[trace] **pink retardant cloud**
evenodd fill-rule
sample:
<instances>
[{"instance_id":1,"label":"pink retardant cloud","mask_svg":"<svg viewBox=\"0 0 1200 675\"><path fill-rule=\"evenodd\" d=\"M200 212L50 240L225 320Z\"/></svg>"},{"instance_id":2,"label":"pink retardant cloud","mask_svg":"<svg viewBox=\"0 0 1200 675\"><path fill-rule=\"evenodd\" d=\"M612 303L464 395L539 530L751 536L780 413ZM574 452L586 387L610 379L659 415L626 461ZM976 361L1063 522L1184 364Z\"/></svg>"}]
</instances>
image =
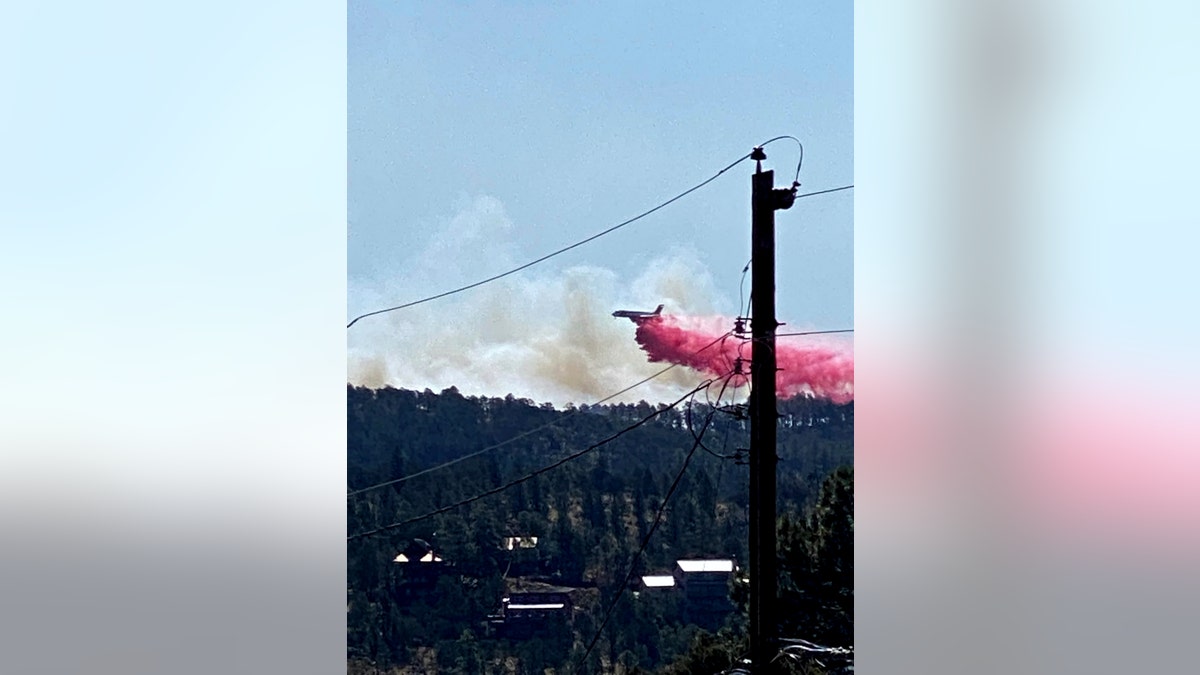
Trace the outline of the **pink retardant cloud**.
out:
<instances>
[{"instance_id":1,"label":"pink retardant cloud","mask_svg":"<svg viewBox=\"0 0 1200 675\"><path fill-rule=\"evenodd\" d=\"M748 380L753 347L752 342L734 335L722 337L734 321L720 318L704 319L670 316L663 316L638 321L636 338L651 362L675 363L719 378L738 372L731 380L731 386L743 386ZM807 393L839 403L846 403L853 400L854 359L852 350L847 346L824 343L812 340L799 341L794 338L779 338L776 346L777 386L780 396L787 397Z\"/></svg>"}]
</instances>

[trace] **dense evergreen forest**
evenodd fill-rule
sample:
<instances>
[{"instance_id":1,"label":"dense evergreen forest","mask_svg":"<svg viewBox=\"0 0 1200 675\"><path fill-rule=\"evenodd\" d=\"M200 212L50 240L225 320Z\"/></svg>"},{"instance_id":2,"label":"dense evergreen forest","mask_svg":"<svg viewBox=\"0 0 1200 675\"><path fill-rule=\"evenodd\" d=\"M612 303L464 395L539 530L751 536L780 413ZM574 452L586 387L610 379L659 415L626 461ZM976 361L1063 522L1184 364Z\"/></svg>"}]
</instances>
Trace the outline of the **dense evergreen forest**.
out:
<instances>
[{"instance_id":1,"label":"dense evergreen forest","mask_svg":"<svg viewBox=\"0 0 1200 675\"><path fill-rule=\"evenodd\" d=\"M744 654L747 475L748 424L741 405L708 406L702 394L674 408L644 403L559 408L522 399L465 397L453 388L440 392L348 387L348 669L350 673L718 673ZM781 635L838 647L851 645L853 589L853 406L797 396L780 402L779 457ZM670 575L680 559L734 559L742 569L729 577L730 610L718 623L699 621L676 589L641 587L641 575ZM552 620L531 624L497 621L498 610L509 595L532 591L561 594L568 604ZM590 451L509 488L471 500L593 446ZM646 545L628 585L624 580L660 509L663 520ZM590 654L583 658L611 604L612 611ZM824 668L806 660L796 672L825 672ZM676 489L665 507L662 501L678 478Z\"/></svg>"}]
</instances>

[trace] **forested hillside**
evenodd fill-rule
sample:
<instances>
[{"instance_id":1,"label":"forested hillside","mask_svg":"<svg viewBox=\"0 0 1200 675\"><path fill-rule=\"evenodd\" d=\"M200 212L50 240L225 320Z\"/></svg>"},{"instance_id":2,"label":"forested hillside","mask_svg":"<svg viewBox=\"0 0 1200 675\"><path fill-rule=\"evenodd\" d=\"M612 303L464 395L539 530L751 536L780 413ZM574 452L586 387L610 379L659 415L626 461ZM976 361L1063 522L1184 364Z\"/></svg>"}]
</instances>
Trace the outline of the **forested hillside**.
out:
<instances>
[{"instance_id":1,"label":"forested hillside","mask_svg":"<svg viewBox=\"0 0 1200 675\"><path fill-rule=\"evenodd\" d=\"M688 672L693 668L724 668L737 648L745 618L735 609L717 625L701 626L676 589L647 589L637 584L643 574L671 574L679 559L735 559L743 568L747 559L747 424L740 406L708 407L702 395L673 409L645 403L558 409L521 399L464 397L452 388L441 393L348 387L348 655L350 672L509 673ZM784 634L830 644L850 644L852 617L852 471L853 455L853 406L800 397L780 402L779 472L781 583ZM568 606L544 624L505 624L495 618L505 597L527 591L560 593ZM625 578L661 507L663 520L645 547L628 586ZM625 589L586 661L583 656L620 589ZM734 574L728 587L744 612L744 594ZM590 447L578 457L521 482L535 472ZM677 480L676 490L664 509L663 500ZM472 500L509 483L512 487ZM688 469L679 473L695 447ZM404 552L409 563L394 562Z\"/></svg>"}]
</instances>

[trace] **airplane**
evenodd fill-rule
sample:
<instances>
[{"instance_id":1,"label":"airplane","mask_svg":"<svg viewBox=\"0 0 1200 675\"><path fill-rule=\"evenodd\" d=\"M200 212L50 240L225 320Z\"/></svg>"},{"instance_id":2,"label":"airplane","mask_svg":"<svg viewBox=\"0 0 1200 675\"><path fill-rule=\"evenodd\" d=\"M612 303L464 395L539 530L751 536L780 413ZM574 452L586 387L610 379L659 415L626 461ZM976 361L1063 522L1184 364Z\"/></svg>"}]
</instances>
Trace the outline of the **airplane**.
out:
<instances>
[{"instance_id":1,"label":"airplane","mask_svg":"<svg viewBox=\"0 0 1200 675\"><path fill-rule=\"evenodd\" d=\"M627 318L636 323L659 317L663 309L664 305L660 304L653 312L646 312L630 310L619 310L612 313L612 316L616 318Z\"/></svg>"}]
</instances>

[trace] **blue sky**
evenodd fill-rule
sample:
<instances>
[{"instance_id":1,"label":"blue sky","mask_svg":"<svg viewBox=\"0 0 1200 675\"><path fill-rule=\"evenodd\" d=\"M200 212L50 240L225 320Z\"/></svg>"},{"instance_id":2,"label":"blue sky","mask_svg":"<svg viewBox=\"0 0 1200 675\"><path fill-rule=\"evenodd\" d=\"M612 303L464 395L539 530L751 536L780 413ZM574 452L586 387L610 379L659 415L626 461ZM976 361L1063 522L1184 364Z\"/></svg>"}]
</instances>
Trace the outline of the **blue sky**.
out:
<instances>
[{"instance_id":1,"label":"blue sky","mask_svg":"<svg viewBox=\"0 0 1200 675\"><path fill-rule=\"evenodd\" d=\"M732 12L723 3L613 3L559 6L505 3L391 3L354 1L348 7L348 310L349 316L441 291L503 270L501 260L520 263L595 233L642 211L712 175L761 141L783 134L797 135L806 145L801 192L853 183L853 20L851 3L758 3ZM697 193L628 228L532 269L526 280L552 282L573 266L600 267L617 288L611 302L653 302L656 298L629 285L642 274L682 255L710 302L677 308L736 314L742 269L749 258L749 177L754 165L748 161ZM778 217L778 315L791 325L828 329L853 327L853 191L807 199ZM436 243L454 218L462 219L481 198L503 212L503 223L475 240ZM791 182L799 152L794 143L780 141L769 147L767 168L776 168L778 185ZM400 345L357 325L349 334L350 348L388 352ZM469 304L440 303L429 312L479 311ZM537 312L563 312L561 300L551 296ZM500 257L471 252L485 244L505 251ZM423 320L392 315L388 326Z\"/></svg>"}]
</instances>

